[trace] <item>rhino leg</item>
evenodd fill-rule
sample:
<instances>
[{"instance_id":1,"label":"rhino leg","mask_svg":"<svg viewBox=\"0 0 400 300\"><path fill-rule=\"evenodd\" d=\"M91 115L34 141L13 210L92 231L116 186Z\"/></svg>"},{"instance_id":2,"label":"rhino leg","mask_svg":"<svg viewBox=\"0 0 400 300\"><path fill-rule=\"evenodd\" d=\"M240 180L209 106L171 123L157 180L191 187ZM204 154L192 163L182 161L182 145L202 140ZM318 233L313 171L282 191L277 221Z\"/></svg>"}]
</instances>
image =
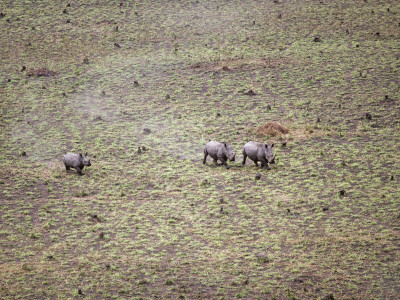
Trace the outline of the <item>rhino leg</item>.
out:
<instances>
[{"instance_id":1,"label":"rhino leg","mask_svg":"<svg viewBox=\"0 0 400 300\"><path fill-rule=\"evenodd\" d=\"M243 153L243 158L242 165L245 165L246 161L247 155L244 149L243 148L242 155Z\"/></svg>"},{"instance_id":2,"label":"rhino leg","mask_svg":"<svg viewBox=\"0 0 400 300\"><path fill-rule=\"evenodd\" d=\"M270 168L268 164L268 161L265 160L261 160L261 167L266 168L264 169L270 170Z\"/></svg>"},{"instance_id":3,"label":"rhino leg","mask_svg":"<svg viewBox=\"0 0 400 300\"><path fill-rule=\"evenodd\" d=\"M206 164L206 159L208 155L208 154L207 150L204 150L204 155L203 164Z\"/></svg>"},{"instance_id":4,"label":"rhino leg","mask_svg":"<svg viewBox=\"0 0 400 300\"><path fill-rule=\"evenodd\" d=\"M65 164L66 171L69 171L70 169L70 167L66 165Z\"/></svg>"},{"instance_id":5,"label":"rhino leg","mask_svg":"<svg viewBox=\"0 0 400 300\"><path fill-rule=\"evenodd\" d=\"M227 169L231 168L230 167L227 163L225 159L222 157L217 158L219 159L226 168Z\"/></svg>"},{"instance_id":6,"label":"rhino leg","mask_svg":"<svg viewBox=\"0 0 400 300\"><path fill-rule=\"evenodd\" d=\"M254 163L258 168L258 160L255 160Z\"/></svg>"},{"instance_id":7,"label":"rhino leg","mask_svg":"<svg viewBox=\"0 0 400 300\"><path fill-rule=\"evenodd\" d=\"M82 169L78 167L75 168L77 172L79 175L84 175L82 173Z\"/></svg>"}]
</instances>

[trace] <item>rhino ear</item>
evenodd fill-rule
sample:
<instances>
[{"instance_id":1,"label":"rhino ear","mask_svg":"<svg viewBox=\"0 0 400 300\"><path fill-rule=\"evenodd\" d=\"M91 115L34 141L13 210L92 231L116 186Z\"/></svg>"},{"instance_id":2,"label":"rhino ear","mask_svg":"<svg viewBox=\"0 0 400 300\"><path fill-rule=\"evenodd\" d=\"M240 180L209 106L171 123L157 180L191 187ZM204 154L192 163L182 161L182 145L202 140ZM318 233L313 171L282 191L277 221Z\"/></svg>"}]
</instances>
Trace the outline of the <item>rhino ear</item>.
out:
<instances>
[{"instance_id":1,"label":"rhino ear","mask_svg":"<svg viewBox=\"0 0 400 300\"><path fill-rule=\"evenodd\" d=\"M87 156L87 152L86 151L85 156Z\"/></svg>"},{"instance_id":2,"label":"rhino ear","mask_svg":"<svg viewBox=\"0 0 400 300\"><path fill-rule=\"evenodd\" d=\"M274 143L272 143L271 148L274 147Z\"/></svg>"},{"instance_id":3,"label":"rhino ear","mask_svg":"<svg viewBox=\"0 0 400 300\"><path fill-rule=\"evenodd\" d=\"M79 156L82 157L83 157L81 152L80 154L79 152Z\"/></svg>"},{"instance_id":4,"label":"rhino ear","mask_svg":"<svg viewBox=\"0 0 400 300\"><path fill-rule=\"evenodd\" d=\"M227 144L225 142L224 144L225 148L227 148Z\"/></svg>"}]
</instances>

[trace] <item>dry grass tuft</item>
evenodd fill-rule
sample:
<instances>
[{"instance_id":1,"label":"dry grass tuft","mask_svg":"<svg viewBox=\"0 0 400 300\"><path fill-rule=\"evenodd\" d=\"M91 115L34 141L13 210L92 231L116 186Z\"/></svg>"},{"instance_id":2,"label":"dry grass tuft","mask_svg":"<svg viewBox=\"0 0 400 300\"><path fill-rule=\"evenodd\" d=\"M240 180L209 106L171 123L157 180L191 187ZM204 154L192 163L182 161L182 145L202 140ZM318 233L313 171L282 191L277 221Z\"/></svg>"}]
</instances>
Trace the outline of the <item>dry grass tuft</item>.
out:
<instances>
[{"instance_id":1,"label":"dry grass tuft","mask_svg":"<svg viewBox=\"0 0 400 300\"><path fill-rule=\"evenodd\" d=\"M272 136L274 137L279 136L283 134L287 134L289 133L289 129L288 129L284 126L278 122L274 121L269 121L257 129L257 133L267 136Z\"/></svg>"}]
</instances>

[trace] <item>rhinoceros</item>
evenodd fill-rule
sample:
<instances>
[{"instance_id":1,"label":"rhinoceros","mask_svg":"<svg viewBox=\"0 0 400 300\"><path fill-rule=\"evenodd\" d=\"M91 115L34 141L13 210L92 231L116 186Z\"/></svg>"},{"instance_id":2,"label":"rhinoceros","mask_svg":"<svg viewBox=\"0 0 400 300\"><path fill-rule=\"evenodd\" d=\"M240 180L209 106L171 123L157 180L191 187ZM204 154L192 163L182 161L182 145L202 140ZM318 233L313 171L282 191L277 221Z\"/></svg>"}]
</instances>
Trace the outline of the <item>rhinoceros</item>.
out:
<instances>
[{"instance_id":1,"label":"rhinoceros","mask_svg":"<svg viewBox=\"0 0 400 300\"><path fill-rule=\"evenodd\" d=\"M204 152L204 157L203 164L207 163L206 162L206 159L208 155L212 157L213 159L215 164L218 165L218 160L227 168L225 169L229 169L231 167L227 164L227 160L234 161L235 161L235 154L228 143L222 143L214 141L210 141L205 145Z\"/></svg>"},{"instance_id":2,"label":"rhinoceros","mask_svg":"<svg viewBox=\"0 0 400 300\"><path fill-rule=\"evenodd\" d=\"M268 163L273 164L275 163L275 157L273 152L274 142L270 147L268 144L249 141L250 142L246 143L244 147L242 152L243 154L243 159L242 164L245 165L247 156L248 157L255 162L254 163L258 166L258 161L262 162L261 163L261 166L269 170L270 168L268 164Z\"/></svg>"},{"instance_id":3,"label":"rhinoceros","mask_svg":"<svg viewBox=\"0 0 400 300\"><path fill-rule=\"evenodd\" d=\"M63 161L67 172L70 168L75 168L79 175L83 175L82 172L84 166L91 166L90 160L87 157L87 152L85 155L79 154L69 153L64 156Z\"/></svg>"}]
</instances>

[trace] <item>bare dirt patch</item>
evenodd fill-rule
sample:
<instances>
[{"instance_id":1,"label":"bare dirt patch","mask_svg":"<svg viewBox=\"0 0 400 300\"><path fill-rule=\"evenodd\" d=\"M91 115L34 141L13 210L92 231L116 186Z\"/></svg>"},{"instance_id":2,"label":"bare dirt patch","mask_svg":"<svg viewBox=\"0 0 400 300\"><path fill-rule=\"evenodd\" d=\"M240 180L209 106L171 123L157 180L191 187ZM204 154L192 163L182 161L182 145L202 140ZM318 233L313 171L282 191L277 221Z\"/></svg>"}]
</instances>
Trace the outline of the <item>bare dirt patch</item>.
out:
<instances>
[{"instance_id":1,"label":"bare dirt patch","mask_svg":"<svg viewBox=\"0 0 400 300\"><path fill-rule=\"evenodd\" d=\"M56 73L50 70L45 67L41 67L43 68L35 69L30 69L27 74L29 76L46 77L54 76L55 74Z\"/></svg>"}]
</instances>

